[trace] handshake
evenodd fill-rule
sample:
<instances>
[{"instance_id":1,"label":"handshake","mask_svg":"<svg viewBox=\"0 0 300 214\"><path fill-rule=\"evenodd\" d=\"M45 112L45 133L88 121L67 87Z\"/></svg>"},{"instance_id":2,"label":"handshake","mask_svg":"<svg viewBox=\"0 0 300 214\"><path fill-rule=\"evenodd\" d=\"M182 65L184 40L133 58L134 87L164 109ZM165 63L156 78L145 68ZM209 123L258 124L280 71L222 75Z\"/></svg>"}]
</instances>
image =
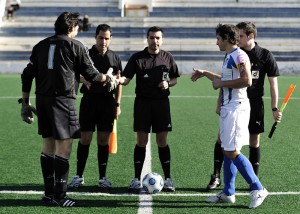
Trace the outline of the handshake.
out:
<instances>
[{"instance_id":1,"label":"handshake","mask_svg":"<svg viewBox=\"0 0 300 214\"><path fill-rule=\"evenodd\" d=\"M113 75L113 68L109 68L109 69L106 74L106 80L104 84L106 86L107 86L109 92L114 91L112 90L116 89L119 84L119 79L118 79L119 74L116 76Z\"/></svg>"}]
</instances>

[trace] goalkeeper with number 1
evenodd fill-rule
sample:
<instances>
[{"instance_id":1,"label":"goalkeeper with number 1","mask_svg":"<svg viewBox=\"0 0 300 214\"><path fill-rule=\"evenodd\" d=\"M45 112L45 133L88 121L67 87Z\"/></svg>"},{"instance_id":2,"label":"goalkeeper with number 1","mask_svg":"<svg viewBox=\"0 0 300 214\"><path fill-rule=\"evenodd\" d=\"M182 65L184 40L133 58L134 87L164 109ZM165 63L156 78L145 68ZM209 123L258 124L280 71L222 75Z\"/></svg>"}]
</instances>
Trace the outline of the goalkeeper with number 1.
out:
<instances>
[{"instance_id":1,"label":"goalkeeper with number 1","mask_svg":"<svg viewBox=\"0 0 300 214\"><path fill-rule=\"evenodd\" d=\"M30 106L29 97L33 79L35 79L36 85L36 99L38 122L38 133L42 136L44 144L40 158L42 171L44 182L45 194L42 199L43 203L65 207L81 206L81 203L70 198L66 195L67 185L67 181L69 170L69 158L72 146L72 139L80 138L80 131L79 122L76 113L76 97L81 74L87 81L104 82L109 90L113 90L117 87L118 82L114 76L110 74L105 75L99 72L93 65L86 48L82 43L74 39L78 32L79 22L79 13L63 12L57 19L55 23L55 35L47 38L41 41L33 48L29 63L21 75L23 92L21 101L22 105L21 114L23 120L30 124L33 122L32 112L36 111Z\"/></svg>"}]
</instances>

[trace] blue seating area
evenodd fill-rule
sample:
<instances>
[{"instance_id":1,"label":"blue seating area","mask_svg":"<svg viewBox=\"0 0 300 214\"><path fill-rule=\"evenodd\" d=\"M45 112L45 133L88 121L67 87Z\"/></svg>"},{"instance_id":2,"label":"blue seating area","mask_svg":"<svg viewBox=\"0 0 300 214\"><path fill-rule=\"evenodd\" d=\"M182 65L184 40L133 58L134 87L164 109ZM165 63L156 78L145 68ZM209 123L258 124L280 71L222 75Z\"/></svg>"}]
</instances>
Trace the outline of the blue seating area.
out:
<instances>
[{"instance_id":1,"label":"blue seating area","mask_svg":"<svg viewBox=\"0 0 300 214\"><path fill-rule=\"evenodd\" d=\"M88 32L80 32L76 37L90 47L93 43L94 34L98 24L106 23L113 27L113 40L112 45L120 56L123 62L127 61L132 54L146 45L146 34L149 26L158 25L164 29L166 40L164 47L171 52L183 71L187 73L191 71L190 64L195 63L212 64L222 61L225 53L218 51L215 45L215 28L218 23L233 23L241 21L253 21L258 26L258 35L257 42L271 51L282 68L289 70L290 67L294 68L300 60L300 51L296 48L300 43L300 7L285 3L283 8L275 1L269 4L252 4L248 7L246 3L233 4L227 5L226 2L220 1L217 7L209 1L202 5L193 6L189 4L189 0L183 1L176 1L173 5L171 0L166 0L168 6L162 4L153 7L153 11L149 13L149 17L121 17L121 11L118 7L118 0L102 1L95 0L86 2L75 3L70 0L63 1L61 5L40 0L25 0L22 8L15 12L14 22L8 22L0 28L0 38L3 42L1 46L0 57L0 65L5 72L10 72L11 63L23 67L22 63L29 61L31 50L36 41L54 34L54 20L63 11L79 12L82 16L88 14L90 18L91 27ZM183 5L177 7L175 5Z\"/></svg>"},{"instance_id":2,"label":"blue seating area","mask_svg":"<svg viewBox=\"0 0 300 214\"><path fill-rule=\"evenodd\" d=\"M215 38L215 28L185 28L181 27L179 28L173 27L164 28L165 36L168 38ZM27 27L17 28L11 27L9 28L0 28L0 37L44 37L53 35L54 31L54 27ZM296 38L300 38L300 28L258 28L258 38L289 38L291 39ZM145 38L147 30L147 28L131 27L113 27L113 38ZM78 34L78 37L88 37L92 38L96 29L96 26L92 26L88 32L82 32Z\"/></svg>"},{"instance_id":3,"label":"blue seating area","mask_svg":"<svg viewBox=\"0 0 300 214\"><path fill-rule=\"evenodd\" d=\"M56 17L60 14L65 11L74 12L78 12L82 15L87 14L90 16L99 17L119 17L121 16L121 12L118 8L114 7L23 7L19 10L15 12L16 16L31 16L44 17L48 17L52 16Z\"/></svg>"},{"instance_id":4,"label":"blue seating area","mask_svg":"<svg viewBox=\"0 0 300 214\"><path fill-rule=\"evenodd\" d=\"M174 57L176 61L202 61L211 60L222 61L224 57L224 52L216 51L170 51ZM18 61L21 60L29 60L30 55L32 51L0 51L0 60ZM287 52L283 52L275 51L273 53L275 58L278 62L299 61L300 61L300 51ZM138 50L134 51L116 51L120 56L122 61L128 61L129 57L135 52L141 50Z\"/></svg>"},{"instance_id":5,"label":"blue seating area","mask_svg":"<svg viewBox=\"0 0 300 214\"><path fill-rule=\"evenodd\" d=\"M300 8L255 8L251 7L247 8L242 7L236 8L238 7L154 7L152 12L149 13L150 17L291 17L293 18L300 17ZM81 14L88 14L89 16L100 17L120 17L121 13L120 9L116 7L22 7L22 10L16 11L16 15L21 16L41 16L39 17L56 16L64 11L78 12Z\"/></svg>"},{"instance_id":6,"label":"blue seating area","mask_svg":"<svg viewBox=\"0 0 300 214\"><path fill-rule=\"evenodd\" d=\"M150 14L151 17L257 17L255 18L262 17L300 17L300 8L260 8L246 7L248 8L240 7L184 7L155 7Z\"/></svg>"}]
</instances>

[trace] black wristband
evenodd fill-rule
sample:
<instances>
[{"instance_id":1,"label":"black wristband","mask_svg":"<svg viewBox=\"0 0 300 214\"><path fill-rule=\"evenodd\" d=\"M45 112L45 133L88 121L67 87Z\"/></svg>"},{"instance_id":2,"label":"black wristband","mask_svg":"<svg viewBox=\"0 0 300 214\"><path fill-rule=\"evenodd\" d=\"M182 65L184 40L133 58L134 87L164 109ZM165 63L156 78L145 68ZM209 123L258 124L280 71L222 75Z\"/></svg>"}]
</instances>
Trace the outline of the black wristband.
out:
<instances>
[{"instance_id":1,"label":"black wristband","mask_svg":"<svg viewBox=\"0 0 300 214\"><path fill-rule=\"evenodd\" d=\"M119 107L120 105L121 104L117 102L115 103L116 107Z\"/></svg>"},{"instance_id":2,"label":"black wristband","mask_svg":"<svg viewBox=\"0 0 300 214\"><path fill-rule=\"evenodd\" d=\"M29 104L29 98L23 98L25 99L21 98L19 100L18 98L18 103L21 104L21 103L28 104ZM23 103L23 101L24 101L24 102Z\"/></svg>"},{"instance_id":3,"label":"black wristband","mask_svg":"<svg viewBox=\"0 0 300 214\"><path fill-rule=\"evenodd\" d=\"M279 108L275 107L273 108L272 109L273 113L274 112L278 110L278 109Z\"/></svg>"}]
</instances>

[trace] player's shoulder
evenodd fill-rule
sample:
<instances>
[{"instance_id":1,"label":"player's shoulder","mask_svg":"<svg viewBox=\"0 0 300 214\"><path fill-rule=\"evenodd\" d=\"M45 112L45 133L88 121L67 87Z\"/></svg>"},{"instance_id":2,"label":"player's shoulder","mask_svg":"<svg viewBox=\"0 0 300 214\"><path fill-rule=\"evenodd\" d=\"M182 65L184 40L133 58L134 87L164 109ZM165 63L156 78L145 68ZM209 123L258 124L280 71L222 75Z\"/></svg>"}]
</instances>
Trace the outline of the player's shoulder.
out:
<instances>
[{"instance_id":1,"label":"player's shoulder","mask_svg":"<svg viewBox=\"0 0 300 214\"><path fill-rule=\"evenodd\" d=\"M175 61L172 53L168 51L160 49L159 55L162 59L170 61Z\"/></svg>"},{"instance_id":2,"label":"player's shoulder","mask_svg":"<svg viewBox=\"0 0 300 214\"><path fill-rule=\"evenodd\" d=\"M77 46L84 49L88 49L86 45L85 45L79 40L73 38L69 38L71 43L72 43Z\"/></svg>"},{"instance_id":3,"label":"player's shoulder","mask_svg":"<svg viewBox=\"0 0 300 214\"><path fill-rule=\"evenodd\" d=\"M146 58L147 54L148 53L144 50L140 51L139 51L131 54L130 59L133 59Z\"/></svg>"},{"instance_id":4,"label":"player's shoulder","mask_svg":"<svg viewBox=\"0 0 300 214\"><path fill-rule=\"evenodd\" d=\"M168 51L160 49L161 56L162 55L169 56L173 57L172 53Z\"/></svg>"},{"instance_id":5,"label":"player's shoulder","mask_svg":"<svg viewBox=\"0 0 300 214\"><path fill-rule=\"evenodd\" d=\"M238 62L239 63L247 61L251 61L250 60L246 52L243 50L239 48L238 48L233 52L236 54L236 58Z\"/></svg>"},{"instance_id":6,"label":"player's shoulder","mask_svg":"<svg viewBox=\"0 0 300 214\"><path fill-rule=\"evenodd\" d=\"M271 51L266 48L260 46L256 43L255 47L254 48L257 55L261 55L264 56L272 53L271 52Z\"/></svg>"},{"instance_id":7,"label":"player's shoulder","mask_svg":"<svg viewBox=\"0 0 300 214\"><path fill-rule=\"evenodd\" d=\"M107 50L107 55L112 57L115 58L120 58L119 54L116 52L110 49Z\"/></svg>"}]
</instances>

